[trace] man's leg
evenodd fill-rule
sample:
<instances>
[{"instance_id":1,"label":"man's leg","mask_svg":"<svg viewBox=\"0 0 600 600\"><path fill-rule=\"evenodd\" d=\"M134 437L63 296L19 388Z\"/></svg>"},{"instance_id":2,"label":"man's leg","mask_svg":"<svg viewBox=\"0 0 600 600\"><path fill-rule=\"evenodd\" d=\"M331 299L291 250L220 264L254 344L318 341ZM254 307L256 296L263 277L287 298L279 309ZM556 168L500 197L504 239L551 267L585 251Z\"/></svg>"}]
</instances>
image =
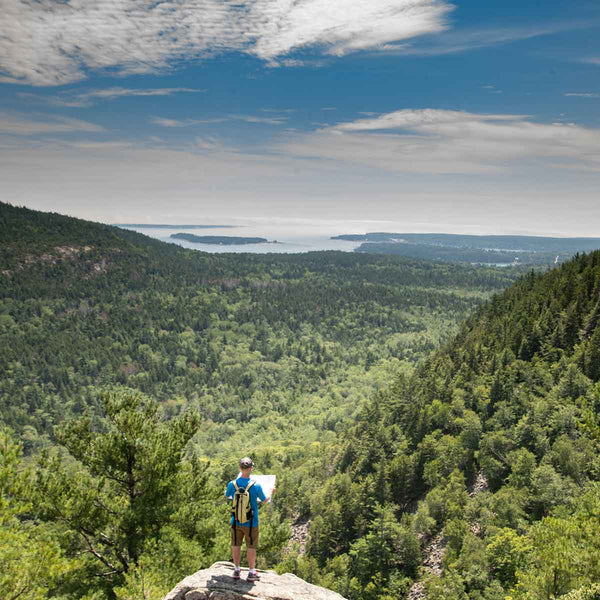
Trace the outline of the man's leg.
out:
<instances>
[{"instance_id":1,"label":"man's leg","mask_svg":"<svg viewBox=\"0 0 600 600\"><path fill-rule=\"evenodd\" d=\"M256 548L247 548L247 554L248 564L250 571L254 571L255 569L256 557Z\"/></svg>"},{"instance_id":2,"label":"man's leg","mask_svg":"<svg viewBox=\"0 0 600 600\"><path fill-rule=\"evenodd\" d=\"M232 556L234 564L234 569L233 578L237 580L240 576L241 548L243 533L241 537L237 527L233 527L231 535L231 548Z\"/></svg>"},{"instance_id":3,"label":"man's leg","mask_svg":"<svg viewBox=\"0 0 600 600\"><path fill-rule=\"evenodd\" d=\"M231 546L233 561L236 568L237 569L241 568L240 567L241 557L241 546Z\"/></svg>"},{"instance_id":4,"label":"man's leg","mask_svg":"<svg viewBox=\"0 0 600 600\"><path fill-rule=\"evenodd\" d=\"M256 561L257 549L259 533L258 527L252 529L252 541L248 544L249 540L247 537L247 555L249 568L248 581L260 581L260 577L256 571L255 567L256 565Z\"/></svg>"}]
</instances>

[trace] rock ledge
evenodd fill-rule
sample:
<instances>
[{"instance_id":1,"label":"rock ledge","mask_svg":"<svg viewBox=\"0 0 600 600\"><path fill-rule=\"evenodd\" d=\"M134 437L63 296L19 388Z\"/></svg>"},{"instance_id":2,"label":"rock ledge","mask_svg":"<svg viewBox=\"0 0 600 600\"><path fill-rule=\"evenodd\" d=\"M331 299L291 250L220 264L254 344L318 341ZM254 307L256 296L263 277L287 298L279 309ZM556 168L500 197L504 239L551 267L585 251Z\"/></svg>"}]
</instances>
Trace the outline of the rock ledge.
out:
<instances>
[{"instance_id":1,"label":"rock ledge","mask_svg":"<svg viewBox=\"0 0 600 600\"><path fill-rule=\"evenodd\" d=\"M208 569L198 571L182 580L163 600L345 600L341 595L321 587L310 584L292 574L277 575L274 571L259 571L262 580L258 582L250 582L246 581L248 570L242 569L241 580L233 580L232 576L234 565L228 562L217 562Z\"/></svg>"}]
</instances>

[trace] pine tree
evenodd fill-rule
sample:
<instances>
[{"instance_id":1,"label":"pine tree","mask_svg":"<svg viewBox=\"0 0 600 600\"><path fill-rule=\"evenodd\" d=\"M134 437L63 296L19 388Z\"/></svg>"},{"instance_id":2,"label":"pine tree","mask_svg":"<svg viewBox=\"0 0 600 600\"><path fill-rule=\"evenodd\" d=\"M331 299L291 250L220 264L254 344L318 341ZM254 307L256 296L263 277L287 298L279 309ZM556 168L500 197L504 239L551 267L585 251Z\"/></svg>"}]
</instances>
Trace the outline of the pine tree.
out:
<instances>
[{"instance_id":1,"label":"pine tree","mask_svg":"<svg viewBox=\"0 0 600 600\"><path fill-rule=\"evenodd\" d=\"M70 422L58 430L57 439L77 462L76 466L58 455L42 457L37 473L34 507L38 517L59 526L64 544L72 552L87 556L86 569L95 576L105 579L110 588L119 583L130 568L137 565L141 555L150 543L159 539L163 528L178 524L173 520L181 509L181 491L192 487L196 494L195 502L200 503L205 494L206 480L198 464L192 470L183 459L187 443L198 429L199 417L189 412L169 422L162 420L158 404L134 390L120 387L102 395L104 418L99 421L85 416ZM200 511L189 510L193 503L186 508L189 517L197 518ZM187 537L197 535L193 528Z\"/></svg>"}]
</instances>

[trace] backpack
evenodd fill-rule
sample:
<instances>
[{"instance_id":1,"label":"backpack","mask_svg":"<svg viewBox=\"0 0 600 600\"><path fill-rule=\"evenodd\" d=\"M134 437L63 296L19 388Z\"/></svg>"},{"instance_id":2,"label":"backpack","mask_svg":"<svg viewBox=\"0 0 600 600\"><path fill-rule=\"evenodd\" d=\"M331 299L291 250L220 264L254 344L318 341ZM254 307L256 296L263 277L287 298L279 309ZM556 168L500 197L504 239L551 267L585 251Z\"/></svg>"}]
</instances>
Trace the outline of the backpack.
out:
<instances>
[{"instance_id":1,"label":"backpack","mask_svg":"<svg viewBox=\"0 0 600 600\"><path fill-rule=\"evenodd\" d=\"M233 480L232 482L236 491L234 495L232 507L232 514L234 518L238 523L242 524L252 520L253 516L253 511L251 507L249 490L253 486L255 482L254 480L250 480L246 487L238 487L237 481Z\"/></svg>"},{"instance_id":2,"label":"backpack","mask_svg":"<svg viewBox=\"0 0 600 600\"><path fill-rule=\"evenodd\" d=\"M239 487L236 480L232 481L235 491L232 504L232 530L235 529L236 522L242 524L250 522L250 540L252 544L252 529L253 511L251 507L249 491L256 481L250 480L246 487Z\"/></svg>"}]
</instances>

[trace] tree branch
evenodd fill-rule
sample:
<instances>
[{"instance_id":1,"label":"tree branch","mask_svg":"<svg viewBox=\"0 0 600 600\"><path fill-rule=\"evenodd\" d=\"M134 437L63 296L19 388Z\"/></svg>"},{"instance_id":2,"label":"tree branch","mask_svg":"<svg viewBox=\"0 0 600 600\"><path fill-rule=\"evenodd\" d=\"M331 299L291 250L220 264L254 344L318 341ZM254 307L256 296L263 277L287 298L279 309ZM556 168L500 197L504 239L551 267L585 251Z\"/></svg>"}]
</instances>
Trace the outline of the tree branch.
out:
<instances>
[{"instance_id":1,"label":"tree branch","mask_svg":"<svg viewBox=\"0 0 600 600\"><path fill-rule=\"evenodd\" d=\"M80 535L84 538L89 548L89 552L94 556L99 559L102 563L114 572L119 573L123 572L116 567L107 559L97 551L95 549L91 541L88 537L83 531L80 531Z\"/></svg>"},{"instance_id":2,"label":"tree branch","mask_svg":"<svg viewBox=\"0 0 600 600\"><path fill-rule=\"evenodd\" d=\"M23 586L25 587L22 587L20 591L19 591L14 595L8 598L8 600L15 600L28 590L28 586Z\"/></svg>"}]
</instances>

